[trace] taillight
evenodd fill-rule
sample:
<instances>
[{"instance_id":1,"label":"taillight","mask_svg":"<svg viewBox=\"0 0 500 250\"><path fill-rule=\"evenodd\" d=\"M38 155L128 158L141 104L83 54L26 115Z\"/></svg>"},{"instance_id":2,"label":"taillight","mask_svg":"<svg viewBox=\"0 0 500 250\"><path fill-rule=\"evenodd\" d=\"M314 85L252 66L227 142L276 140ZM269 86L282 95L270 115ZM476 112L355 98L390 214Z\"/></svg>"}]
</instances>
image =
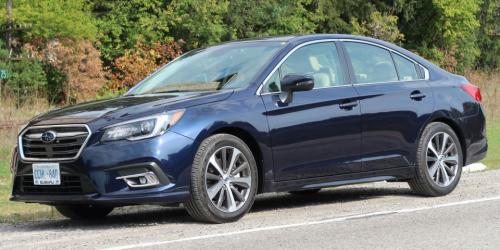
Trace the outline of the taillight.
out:
<instances>
[{"instance_id":1,"label":"taillight","mask_svg":"<svg viewBox=\"0 0 500 250\"><path fill-rule=\"evenodd\" d=\"M462 90L463 90L475 99L476 101L481 102L482 100L481 91L480 93L480 88L470 83L468 83L461 86Z\"/></svg>"}]
</instances>

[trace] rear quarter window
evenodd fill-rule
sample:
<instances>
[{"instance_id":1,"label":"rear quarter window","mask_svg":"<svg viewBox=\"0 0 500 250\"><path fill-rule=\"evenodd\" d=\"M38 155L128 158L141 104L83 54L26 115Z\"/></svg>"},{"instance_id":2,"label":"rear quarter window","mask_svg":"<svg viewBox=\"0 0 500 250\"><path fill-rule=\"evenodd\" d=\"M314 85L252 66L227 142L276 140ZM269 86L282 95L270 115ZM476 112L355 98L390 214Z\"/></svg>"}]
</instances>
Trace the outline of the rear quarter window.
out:
<instances>
[{"instance_id":1,"label":"rear quarter window","mask_svg":"<svg viewBox=\"0 0 500 250\"><path fill-rule=\"evenodd\" d=\"M399 75L399 80L404 81L410 81L420 79L420 78L417 72L417 65L411 61L395 53L392 53L393 58Z\"/></svg>"}]
</instances>

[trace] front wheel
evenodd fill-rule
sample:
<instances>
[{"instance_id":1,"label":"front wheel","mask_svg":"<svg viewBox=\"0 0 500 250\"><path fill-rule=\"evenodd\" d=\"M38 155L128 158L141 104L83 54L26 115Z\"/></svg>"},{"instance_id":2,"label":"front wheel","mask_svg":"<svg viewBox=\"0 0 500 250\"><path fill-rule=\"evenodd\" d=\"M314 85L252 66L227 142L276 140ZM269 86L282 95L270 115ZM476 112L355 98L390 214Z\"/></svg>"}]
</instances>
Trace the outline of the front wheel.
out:
<instances>
[{"instance_id":1,"label":"front wheel","mask_svg":"<svg viewBox=\"0 0 500 250\"><path fill-rule=\"evenodd\" d=\"M214 223L221 223L235 221L245 215L250 209L254 201L257 192L258 180L258 176L257 165L250 149L243 141L236 137L228 134L217 134L204 140L198 150L192 166L191 177L191 197L189 201L185 203L186 209L191 216L197 220Z\"/></svg>"},{"instance_id":2,"label":"front wheel","mask_svg":"<svg viewBox=\"0 0 500 250\"><path fill-rule=\"evenodd\" d=\"M104 217L113 211L113 207L109 207L89 205L62 205L60 206L56 206L56 210L64 216L68 218L76 220L80 220L99 219Z\"/></svg>"},{"instance_id":3,"label":"front wheel","mask_svg":"<svg viewBox=\"0 0 500 250\"><path fill-rule=\"evenodd\" d=\"M428 125L422 134L417 152L417 165L416 176L408 182L413 191L419 194L427 196L442 196L448 194L454 190L460 180L463 164L463 154L460 142L455 132L447 125L439 122L435 122Z\"/></svg>"}]
</instances>

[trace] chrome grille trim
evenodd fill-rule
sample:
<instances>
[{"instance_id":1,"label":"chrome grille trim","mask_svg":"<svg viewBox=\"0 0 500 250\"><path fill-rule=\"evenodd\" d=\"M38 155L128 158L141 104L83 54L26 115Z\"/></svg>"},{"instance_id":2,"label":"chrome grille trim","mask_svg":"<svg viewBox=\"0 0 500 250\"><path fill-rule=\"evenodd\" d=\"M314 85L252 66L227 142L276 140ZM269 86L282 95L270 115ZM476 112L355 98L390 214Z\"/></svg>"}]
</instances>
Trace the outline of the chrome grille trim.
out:
<instances>
[{"instance_id":1,"label":"chrome grille trim","mask_svg":"<svg viewBox=\"0 0 500 250\"><path fill-rule=\"evenodd\" d=\"M24 129L21 132L18 137L19 153L23 161L38 161L68 161L77 159L86 145L91 136L91 130L86 124L67 124L63 125L30 126ZM76 140L76 142L57 143L45 144L41 143L37 144L31 144L34 142L41 142L41 135L43 134L38 131L24 136L28 131L37 130L57 130L62 128L63 132L57 132L57 140ZM51 158L36 157L36 155L47 155L46 150L47 147L61 149L65 147L75 147L71 149L53 151L60 155L65 154L73 156L69 157L49 157ZM35 149L41 149L44 151L34 151L30 153L28 157L26 156L24 150L29 147ZM79 129L83 128L87 131L66 131L73 129ZM85 138L82 142L78 142L78 139L83 139L84 136Z\"/></svg>"}]
</instances>

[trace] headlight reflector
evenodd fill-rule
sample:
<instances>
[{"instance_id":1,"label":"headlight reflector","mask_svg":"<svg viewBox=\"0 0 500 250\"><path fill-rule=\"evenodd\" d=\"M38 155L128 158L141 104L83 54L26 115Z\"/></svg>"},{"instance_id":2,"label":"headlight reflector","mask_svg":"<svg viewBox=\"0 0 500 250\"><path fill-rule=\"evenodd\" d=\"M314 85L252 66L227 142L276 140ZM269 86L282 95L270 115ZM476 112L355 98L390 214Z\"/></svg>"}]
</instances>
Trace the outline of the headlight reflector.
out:
<instances>
[{"instance_id":1,"label":"headlight reflector","mask_svg":"<svg viewBox=\"0 0 500 250\"><path fill-rule=\"evenodd\" d=\"M106 128L102 137L101 136L101 141L105 142L108 141L113 141L125 139L130 140L137 140L154 137L162 134L169 128L179 121L183 114L185 110L176 110L169 112L133 120L113 125Z\"/></svg>"}]
</instances>

